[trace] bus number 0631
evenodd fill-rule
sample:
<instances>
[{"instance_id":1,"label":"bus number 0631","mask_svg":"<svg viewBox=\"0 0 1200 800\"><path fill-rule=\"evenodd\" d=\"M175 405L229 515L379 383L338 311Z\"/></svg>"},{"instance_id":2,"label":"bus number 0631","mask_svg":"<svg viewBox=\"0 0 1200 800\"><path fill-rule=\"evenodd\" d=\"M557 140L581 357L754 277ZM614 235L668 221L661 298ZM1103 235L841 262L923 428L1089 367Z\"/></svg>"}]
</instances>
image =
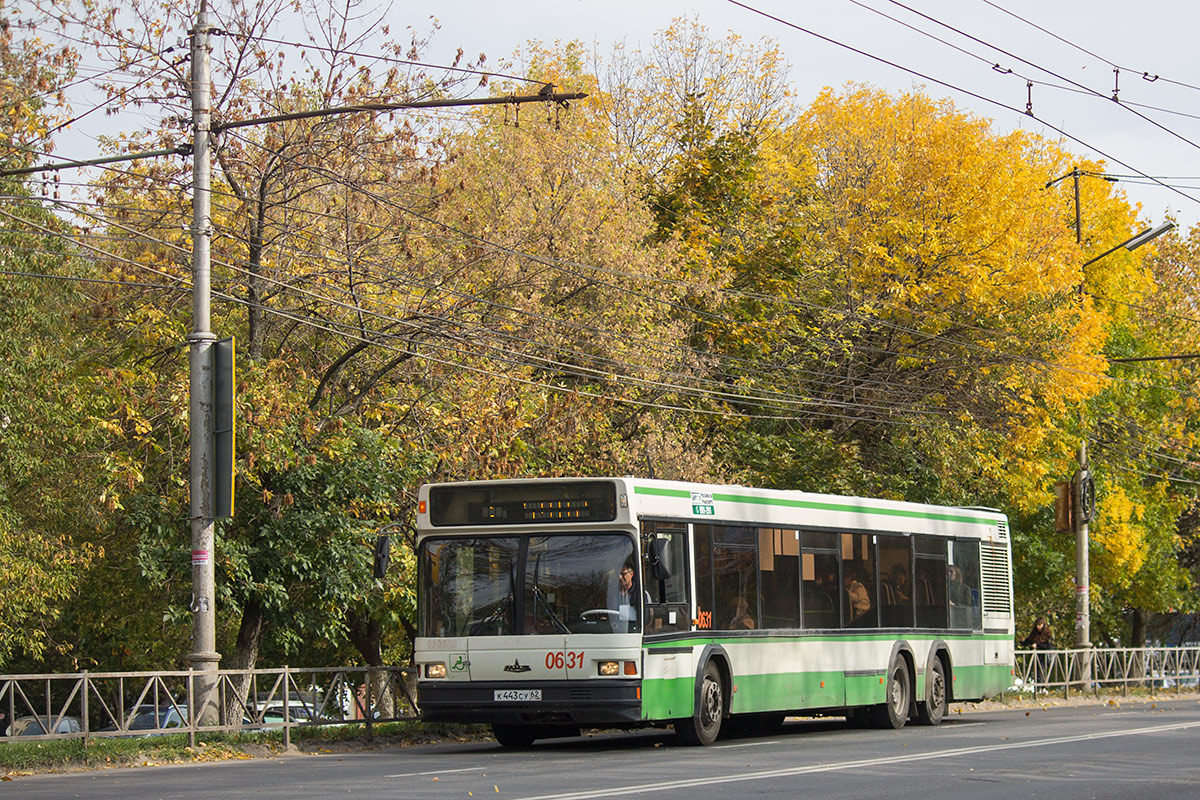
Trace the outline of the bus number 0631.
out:
<instances>
[{"instance_id":1,"label":"bus number 0631","mask_svg":"<svg viewBox=\"0 0 1200 800\"><path fill-rule=\"evenodd\" d=\"M545 660L545 665L547 669L555 669L560 670L565 667L568 669L575 669L583 667L584 663L584 652L567 652L560 651L556 652L547 652Z\"/></svg>"}]
</instances>

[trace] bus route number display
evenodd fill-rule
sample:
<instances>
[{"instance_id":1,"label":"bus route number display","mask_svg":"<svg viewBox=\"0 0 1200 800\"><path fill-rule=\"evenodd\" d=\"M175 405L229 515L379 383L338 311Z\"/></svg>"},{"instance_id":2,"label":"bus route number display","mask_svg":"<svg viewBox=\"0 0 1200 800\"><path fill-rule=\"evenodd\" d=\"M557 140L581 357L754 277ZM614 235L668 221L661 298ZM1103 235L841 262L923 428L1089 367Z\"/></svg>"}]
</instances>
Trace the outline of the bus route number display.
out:
<instances>
[{"instance_id":1,"label":"bus route number display","mask_svg":"<svg viewBox=\"0 0 1200 800\"><path fill-rule=\"evenodd\" d=\"M504 525L538 523L605 522L617 519L616 486L609 480L535 484L522 483L479 486L436 486L430 489L430 520L433 525Z\"/></svg>"},{"instance_id":2,"label":"bus route number display","mask_svg":"<svg viewBox=\"0 0 1200 800\"><path fill-rule=\"evenodd\" d=\"M703 492L691 492L691 499L693 514L700 516L715 516L715 508L712 494Z\"/></svg>"}]
</instances>

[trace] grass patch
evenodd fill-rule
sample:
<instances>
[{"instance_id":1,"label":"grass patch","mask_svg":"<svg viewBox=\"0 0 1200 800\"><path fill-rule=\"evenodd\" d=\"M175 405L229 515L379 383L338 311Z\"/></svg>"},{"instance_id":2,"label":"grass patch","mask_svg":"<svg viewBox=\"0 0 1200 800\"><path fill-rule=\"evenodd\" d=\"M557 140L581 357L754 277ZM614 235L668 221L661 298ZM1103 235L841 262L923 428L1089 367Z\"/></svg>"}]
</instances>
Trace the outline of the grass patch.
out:
<instances>
[{"instance_id":1,"label":"grass patch","mask_svg":"<svg viewBox=\"0 0 1200 800\"><path fill-rule=\"evenodd\" d=\"M470 741L490 735L490 728L485 725L423 723L417 720L401 720L401 721L373 724L371 728L371 738L384 740L390 743L419 744L435 741ZM330 726L300 726L292 728L291 737L292 742L347 742L366 741L368 737L366 724L349 724ZM275 732L282 738L282 731Z\"/></svg>"},{"instance_id":2,"label":"grass patch","mask_svg":"<svg viewBox=\"0 0 1200 800\"><path fill-rule=\"evenodd\" d=\"M147 766L171 763L187 763L249 758L283 752L284 731L280 728L264 731L198 734L196 747L189 746L188 734L166 734L142 737L92 737L85 748L83 738L24 742L0 739L0 774L8 776L35 773L123 766ZM372 745L387 746L406 746L445 741L477 741L490 736L488 726L421 723L415 719L373 725L370 740L364 724L292 727L291 742L304 749L318 752Z\"/></svg>"}]
</instances>

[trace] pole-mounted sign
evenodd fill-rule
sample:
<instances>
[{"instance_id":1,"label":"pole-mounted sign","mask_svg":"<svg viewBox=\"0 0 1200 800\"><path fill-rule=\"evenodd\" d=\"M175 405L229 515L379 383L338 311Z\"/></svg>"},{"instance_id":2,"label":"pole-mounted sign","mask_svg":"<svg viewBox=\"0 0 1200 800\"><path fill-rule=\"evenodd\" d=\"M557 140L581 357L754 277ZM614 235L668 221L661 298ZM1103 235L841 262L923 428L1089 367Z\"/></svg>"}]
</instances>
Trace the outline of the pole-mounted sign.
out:
<instances>
[{"instance_id":1,"label":"pole-mounted sign","mask_svg":"<svg viewBox=\"0 0 1200 800\"><path fill-rule=\"evenodd\" d=\"M210 350L213 361L213 456L212 464L213 518L232 518L234 510L234 493L236 426L235 386L236 382L235 341L233 337L215 341Z\"/></svg>"}]
</instances>

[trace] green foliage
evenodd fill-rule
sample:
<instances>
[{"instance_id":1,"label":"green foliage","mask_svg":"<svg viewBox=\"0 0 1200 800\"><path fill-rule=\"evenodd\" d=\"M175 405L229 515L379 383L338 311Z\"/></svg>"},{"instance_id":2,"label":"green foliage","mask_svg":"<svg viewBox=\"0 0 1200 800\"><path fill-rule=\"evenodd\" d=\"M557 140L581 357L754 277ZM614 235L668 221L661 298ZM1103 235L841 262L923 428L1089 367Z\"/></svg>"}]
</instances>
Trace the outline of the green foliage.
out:
<instances>
[{"instance_id":1,"label":"green foliage","mask_svg":"<svg viewBox=\"0 0 1200 800\"><path fill-rule=\"evenodd\" d=\"M0 235L0 267L7 271L0 294L0 380L0 404L0 562L5 565L6 579L0 587L0 666L17 656L38 659L52 643L47 631L90 562L102 552L92 539L100 523L107 475L98 468L105 435L90 414L95 410L96 393L85 381L89 342L76 321L84 300L75 284L53 277L86 271L54 235L62 224L24 197L24 189L8 182L3 191L11 197L0 208L9 221Z\"/></svg>"}]
</instances>

